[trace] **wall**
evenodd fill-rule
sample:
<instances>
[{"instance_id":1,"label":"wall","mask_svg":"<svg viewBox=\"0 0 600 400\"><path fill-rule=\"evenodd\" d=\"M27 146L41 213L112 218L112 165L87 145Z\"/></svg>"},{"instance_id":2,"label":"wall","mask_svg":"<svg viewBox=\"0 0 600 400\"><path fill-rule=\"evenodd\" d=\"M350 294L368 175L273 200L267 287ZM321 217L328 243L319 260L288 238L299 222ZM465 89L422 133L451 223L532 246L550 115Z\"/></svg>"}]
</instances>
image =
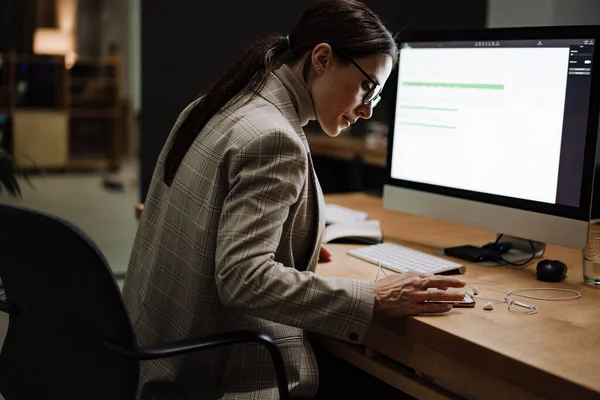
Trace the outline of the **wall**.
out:
<instances>
[{"instance_id":1,"label":"wall","mask_svg":"<svg viewBox=\"0 0 600 400\"><path fill-rule=\"evenodd\" d=\"M215 1L179 0L176 8L168 2L141 1L142 67L142 103L140 144L141 158L141 200L144 200L158 155L177 116L185 106L210 85L223 71L241 55L243 51L254 39L271 32L287 33L291 30L307 4L306 0L285 1L277 0L245 1ZM385 20L393 31L397 32L405 29L421 29L483 27L485 23L485 0L462 0L459 7L453 2L445 0L423 0L419 2L412 0L366 0L365 2Z\"/></svg>"},{"instance_id":2,"label":"wall","mask_svg":"<svg viewBox=\"0 0 600 400\"><path fill-rule=\"evenodd\" d=\"M130 53L130 37L129 24L130 0L102 0L101 4L100 21L100 53L101 57L107 57L110 45L115 44L119 47L121 58L121 93L123 97L129 97L130 93L129 78L130 71L129 67Z\"/></svg>"},{"instance_id":3,"label":"wall","mask_svg":"<svg viewBox=\"0 0 600 400\"><path fill-rule=\"evenodd\" d=\"M0 0L0 52L9 51L14 51L21 54L32 53L33 35L36 19L35 8L35 0Z\"/></svg>"},{"instance_id":4,"label":"wall","mask_svg":"<svg viewBox=\"0 0 600 400\"><path fill-rule=\"evenodd\" d=\"M581 25L600 25L600 1L593 0L488 0L488 10L486 25L491 28L500 27ZM600 218L600 139L596 147L596 166L592 210L592 218L596 219Z\"/></svg>"},{"instance_id":5,"label":"wall","mask_svg":"<svg viewBox=\"0 0 600 400\"><path fill-rule=\"evenodd\" d=\"M488 9L486 26L491 28L502 27L537 26L576 25L584 25L589 24L593 25L600 24L600 2L595 0L488 0Z\"/></svg>"},{"instance_id":6,"label":"wall","mask_svg":"<svg viewBox=\"0 0 600 400\"><path fill-rule=\"evenodd\" d=\"M535 26L544 26L552 24L555 0L488 0L488 9L486 26L491 28L504 27Z\"/></svg>"},{"instance_id":7,"label":"wall","mask_svg":"<svg viewBox=\"0 0 600 400\"><path fill-rule=\"evenodd\" d=\"M130 0L129 3L129 52L129 92L135 114L136 115L140 112L141 108L141 3L140 5L141 0Z\"/></svg>"},{"instance_id":8,"label":"wall","mask_svg":"<svg viewBox=\"0 0 600 400\"><path fill-rule=\"evenodd\" d=\"M78 54L84 57L98 57L100 54L101 35L100 26L100 20L101 4L99 0L79 0L77 8L77 48Z\"/></svg>"},{"instance_id":9,"label":"wall","mask_svg":"<svg viewBox=\"0 0 600 400\"><path fill-rule=\"evenodd\" d=\"M142 59L142 105L140 131L141 171L141 200L145 197L158 155L177 116L185 106L217 79L224 69L242 55L243 49L259 36L275 31L283 33L293 25L304 8L306 1L263 0L259 1L213 1L179 0L180 6L174 7L168 2L141 1ZM270 10L269 15L263 12L264 8Z\"/></svg>"},{"instance_id":10,"label":"wall","mask_svg":"<svg viewBox=\"0 0 600 400\"><path fill-rule=\"evenodd\" d=\"M78 0L77 23L77 31L78 51L81 56L105 58L108 54L109 46L113 43L117 44L120 49L121 59L121 92L122 96L131 98L134 91L130 77L133 76L131 61L137 54L134 49L139 49L139 25L132 27L131 20L132 4L137 2L139 7L139 0ZM132 45L132 40L137 40L136 44ZM136 36L132 36L134 32L138 32Z\"/></svg>"}]
</instances>

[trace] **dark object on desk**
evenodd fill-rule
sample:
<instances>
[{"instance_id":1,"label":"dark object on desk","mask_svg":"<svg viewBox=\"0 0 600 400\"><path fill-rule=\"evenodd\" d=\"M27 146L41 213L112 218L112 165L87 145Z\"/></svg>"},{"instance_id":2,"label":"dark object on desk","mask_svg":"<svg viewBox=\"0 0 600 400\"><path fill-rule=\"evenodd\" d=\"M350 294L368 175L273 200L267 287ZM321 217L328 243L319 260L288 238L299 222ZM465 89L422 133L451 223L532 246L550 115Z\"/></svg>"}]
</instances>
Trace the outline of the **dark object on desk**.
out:
<instances>
[{"instance_id":1,"label":"dark object on desk","mask_svg":"<svg viewBox=\"0 0 600 400\"><path fill-rule=\"evenodd\" d=\"M458 268L451 270L435 274L438 275L449 276L458 275L462 275L466 271L465 267L461 268Z\"/></svg>"},{"instance_id":2,"label":"dark object on desk","mask_svg":"<svg viewBox=\"0 0 600 400\"><path fill-rule=\"evenodd\" d=\"M536 275L538 280L548 282L559 282L563 280L566 274L567 270L567 266L563 262L556 260L550 260L546 259L541 261L537 264L536 271Z\"/></svg>"},{"instance_id":3,"label":"dark object on desk","mask_svg":"<svg viewBox=\"0 0 600 400\"><path fill-rule=\"evenodd\" d=\"M244 342L255 342L264 346L273 361L280 398L289 399L287 380L281 353L271 338L259 333L247 331L231 332L199 338L183 340L150 348L137 348L131 324L118 287L102 253L86 234L65 220L43 213L14 206L0 205L0 277L7 296L0 296L0 312L9 313L9 324L5 340L0 353L0 392L7 400L20 399L135 399L138 384L140 361L164 358Z\"/></svg>"},{"instance_id":4,"label":"dark object on desk","mask_svg":"<svg viewBox=\"0 0 600 400\"><path fill-rule=\"evenodd\" d=\"M479 247L471 245L465 245L461 246L451 247L444 249L444 254L450 256L473 262L493 261L497 261L500 257L500 252L493 251L487 248Z\"/></svg>"},{"instance_id":5,"label":"dark object on desk","mask_svg":"<svg viewBox=\"0 0 600 400\"><path fill-rule=\"evenodd\" d=\"M327 243L336 244L356 244L371 245L381 243L383 243L383 239L378 240L370 239L372 238L352 237L343 237L339 238L333 239L327 242Z\"/></svg>"},{"instance_id":6,"label":"dark object on desk","mask_svg":"<svg viewBox=\"0 0 600 400\"><path fill-rule=\"evenodd\" d=\"M510 250L512 246L512 242L502 242L494 243L496 242L491 242L481 247L482 249L486 249L496 251L502 254L506 253Z\"/></svg>"}]
</instances>

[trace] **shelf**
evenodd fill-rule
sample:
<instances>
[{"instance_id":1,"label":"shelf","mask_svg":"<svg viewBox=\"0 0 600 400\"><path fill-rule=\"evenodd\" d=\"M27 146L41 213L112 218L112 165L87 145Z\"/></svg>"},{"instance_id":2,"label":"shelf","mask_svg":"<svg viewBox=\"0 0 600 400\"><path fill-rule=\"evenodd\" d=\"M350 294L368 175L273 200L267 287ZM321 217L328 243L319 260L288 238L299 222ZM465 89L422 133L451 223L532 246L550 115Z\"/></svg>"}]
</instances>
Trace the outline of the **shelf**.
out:
<instances>
[{"instance_id":1,"label":"shelf","mask_svg":"<svg viewBox=\"0 0 600 400\"><path fill-rule=\"evenodd\" d=\"M118 118L120 115L118 109L82 109L72 108L70 111L70 118L83 118L87 119L87 118L91 119L98 118Z\"/></svg>"},{"instance_id":2,"label":"shelf","mask_svg":"<svg viewBox=\"0 0 600 400\"><path fill-rule=\"evenodd\" d=\"M20 111L12 113L13 150L17 166L32 168L62 168L68 161L69 136L68 131L68 114L64 111L34 110Z\"/></svg>"},{"instance_id":3,"label":"shelf","mask_svg":"<svg viewBox=\"0 0 600 400\"><path fill-rule=\"evenodd\" d=\"M14 60L18 62L25 62L39 64L56 64L63 65L65 64L64 57L59 56L33 55L26 55L18 54Z\"/></svg>"},{"instance_id":4,"label":"shelf","mask_svg":"<svg viewBox=\"0 0 600 400\"><path fill-rule=\"evenodd\" d=\"M87 77L75 76L70 76L70 82L71 86L76 85L80 85L87 84L91 81L97 84L101 84L108 86L118 86L118 82L116 77L92 76Z\"/></svg>"},{"instance_id":5,"label":"shelf","mask_svg":"<svg viewBox=\"0 0 600 400\"><path fill-rule=\"evenodd\" d=\"M81 96L71 93L70 104L70 110L115 110L118 106L116 96L112 93L108 95L96 96Z\"/></svg>"},{"instance_id":6,"label":"shelf","mask_svg":"<svg viewBox=\"0 0 600 400\"><path fill-rule=\"evenodd\" d=\"M75 65L88 65L96 67L98 66L105 67L114 67L118 68L120 64L118 60L113 60L100 57L86 56L79 56L76 61Z\"/></svg>"},{"instance_id":7,"label":"shelf","mask_svg":"<svg viewBox=\"0 0 600 400\"><path fill-rule=\"evenodd\" d=\"M53 112L60 111L66 111L68 110L64 107L47 107L41 106L37 107L27 106L20 106L18 105L11 108L10 109L11 112L26 111L26 112L31 111L40 112L49 111Z\"/></svg>"},{"instance_id":8,"label":"shelf","mask_svg":"<svg viewBox=\"0 0 600 400\"><path fill-rule=\"evenodd\" d=\"M6 67L0 68L0 115L8 115L12 124L19 117L19 129L12 129L11 146L28 155L42 168L87 169L119 169L121 161L121 132L124 127L121 99L120 61L113 60L81 58L69 69L65 68L65 58L60 56L20 55L12 53L0 54ZM63 129L54 129L57 133L50 139L50 129L46 127L46 119L51 122L57 113L63 113L65 121L61 121ZM50 146L60 142L59 150L52 150ZM28 114L35 115L37 119L30 121ZM35 130L27 126L35 122ZM48 136L48 143L42 142Z\"/></svg>"},{"instance_id":9,"label":"shelf","mask_svg":"<svg viewBox=\"0 0 600 400\"><path fill-rule=\"evenodd\" d=\"M72 170L95 170L100 169L113 168L117 166L117 161L112 159L104 158L87 157L80 159L72 157L67 167Z\"/></svg>"}]
</instances>

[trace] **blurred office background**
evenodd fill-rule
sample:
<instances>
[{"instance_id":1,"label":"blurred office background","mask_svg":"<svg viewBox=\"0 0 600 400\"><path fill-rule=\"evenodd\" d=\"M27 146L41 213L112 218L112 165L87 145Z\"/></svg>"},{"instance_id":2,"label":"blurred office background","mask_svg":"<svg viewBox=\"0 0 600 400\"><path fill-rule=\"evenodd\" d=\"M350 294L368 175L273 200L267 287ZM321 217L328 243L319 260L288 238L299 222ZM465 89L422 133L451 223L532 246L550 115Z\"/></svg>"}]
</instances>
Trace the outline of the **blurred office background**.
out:
<instances>
[{"instance_id":1,"label":"blurred office background","mask_svg":"<svg viewBox=\"0 0 600 400\"><path fill-rule=\"evenodd\" d=\"M244 50L253 40L267 33L288 34L309 1L256 0L252 2L180 0L176 2L129 0L0 0L0 147L12 155L17 166L27 172L28 180L20 179L23 195L19 199L0 192L0 200L50 212L63 217L78 225L98 243L117 275L122 277L125 272L137 224L134 214L135 205L144 201L157 156L179 112L214 81ZM589 24L600 24L600 2L593 0L365 0L384 20L394 32L406 30ZM383 92L383 99L370 121L361 121L335 140L326 137L315 122L306 127L317 170L325 192L368 191L378 194L382 188L390 103Z\"/></svg>"},{"instance_id":2,"label":"blurred office background","mask_svg":"<svg viewBox=\"0 0 600 400\"><path fill-rule=\"evenodd\" d=\"M137 120L140 110L140 2L116 0L0 0L0 147L11 155L16 166L27 174L28 180L20 179L22 198L15 198L0 192L0 202L8 202L49 212L64 217L82 228L98 243L116 272L121 274L125 272L136 226L132 208L139 199L139 136Z\"/></svg>"}]
</instances>

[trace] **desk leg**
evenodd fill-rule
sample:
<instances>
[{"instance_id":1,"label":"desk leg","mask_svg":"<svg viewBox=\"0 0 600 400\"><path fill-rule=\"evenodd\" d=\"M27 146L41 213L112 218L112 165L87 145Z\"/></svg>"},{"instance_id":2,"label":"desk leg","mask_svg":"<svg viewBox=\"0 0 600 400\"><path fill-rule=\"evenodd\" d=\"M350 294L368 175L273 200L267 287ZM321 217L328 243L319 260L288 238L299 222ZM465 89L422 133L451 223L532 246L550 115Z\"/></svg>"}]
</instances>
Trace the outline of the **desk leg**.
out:
<instances>
[{"instance_id":1,"label":"desk leg","mask_svg":"<svg viewBox=\"0 0 600 400\"><path fill-rule=\"evenodd\" d=\"M319 370L319 389L315 400L328 400L337 398L350 399L383 399L414 400L414 398L396 388L385 381L363 370L325 348L318 343L312 342L312 346L316 357Z\"/></svg>"},{"instance_id":2,"label":"desk leg","mask_svg":"<svg viewBox=\"0 0 600 400\"><path fill-rule=\"evenodd\" d=\"M348 388L350 394L348 398L377 398L443 400L457 400L461 397L421 377L411 369L400 365L382 356L371 357L365 354L370 351L371 356L379 354L362 346L351 344L327 337L315 335L312 339L313 347L321 351L326 351L329 357L338 358L360 370L365 374L370 375L377 381L384 382L386 388L392 387L396 388L390 392L383 392L389 396L382 395L377 389L378 385L373 385L371 391L368 385L362 385L363 379L357 379L359 388ZM352 381L352 377L348 376L343 380L347 383ZM338 388L344 386L343 382L339 382ZM364 396L360 397L361 392ZM319 398L328 398L324 396ZM319 353L316 352L318 358ZM355 390L354 394L351 390Z\"/></svg>"}]
</instances>

